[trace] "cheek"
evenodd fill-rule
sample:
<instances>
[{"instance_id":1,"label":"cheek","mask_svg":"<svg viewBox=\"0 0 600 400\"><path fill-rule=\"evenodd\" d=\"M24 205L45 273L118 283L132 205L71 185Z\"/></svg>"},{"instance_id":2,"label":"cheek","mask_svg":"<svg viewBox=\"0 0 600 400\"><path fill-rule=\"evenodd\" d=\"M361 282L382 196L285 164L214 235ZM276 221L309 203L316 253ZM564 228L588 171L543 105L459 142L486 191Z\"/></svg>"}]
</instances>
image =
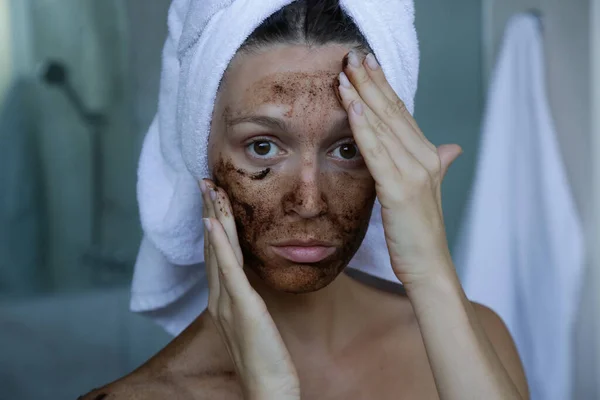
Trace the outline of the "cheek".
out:
<instances>
[{"instance_id":1,"label":"cheek","mask_svg":"<svg viewBox=\"0 0 600 400\"><path fill-rule=\"evenodd\" d=\"M329 189L327 195L329 200L330 212L336 223L343 232L343 234L350 235L354 234L363 227L368 226L374 201L376 197L375 182L369 175L365 174L355 175L345 172L341 174L336 174L329 179Z\"/></svg>"},{"instance_id":2,"label":"cheek","mask_svg":"<svg viewBox=\"0 0 600 400\"><path fill-rule=\"evenodd\" d=\"M223 160L223 155L219 154L213 172L213 178L216 185L220 187L227 193L231 203L233 214L236 220L240 242L252 243L265 232L267 228L273 225L276 218L276 195L265 196L265 193L273 193L274 188L278 186L277 179L257 179L257 176L236 167L230 159Z\"/></svg>"},{"instance_id":3,"label":"cheek","mask_svg":"<svg viewBox=\"0 0 600 400\"><path fill-rule=\"evenodd\" d=\"M376 193L374 180L370 177L354 177L347 173L345 177L336 179L334 184L331 185L330 202L330 217L332 225L337 231L338 236L341 240L342 246L339 253L340 267L345 267L350 261L359 248L365 237L368 229L374 202L376 198Z\"/></svg>"},{"instance_id":4,"label":"cheek","mask_svg":"<svg viewBox=\"0 0 600 400\"><path fill-rule=\"evenodd\" d=\"M216 168L216 162L218 162L219 157L223 150L216 139L218 135L217 132L221 132L213 127L209 136L207 148L208 152L207 156L207 160L209 168L213 175Z\"/></svg>"},{"instance_id":5,"label":"cheek","mask_svg":"<svg viewBox=\"0 0 600 400\"><path fill-rule=\"evenodd\" d=\"M225 139L227 136L227 121L230 112L228 107L222 104L223 100L220 98L224 95L218 92L217 97L216 105L213 111L210 132L207 145L208 151L208 160L209 170L214 172L217 167L216 163L223 159L223 157L225 150Z\"/></svg>"}]
</instances>

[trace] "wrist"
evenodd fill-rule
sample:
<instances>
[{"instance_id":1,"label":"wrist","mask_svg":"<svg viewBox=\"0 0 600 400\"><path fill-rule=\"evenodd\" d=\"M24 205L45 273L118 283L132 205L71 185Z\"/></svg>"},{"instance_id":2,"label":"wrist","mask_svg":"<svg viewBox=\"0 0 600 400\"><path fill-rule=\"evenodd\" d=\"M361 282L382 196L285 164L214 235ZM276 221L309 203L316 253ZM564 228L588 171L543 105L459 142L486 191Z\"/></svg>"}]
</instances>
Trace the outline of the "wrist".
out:
<instances>
[{"instance_id":1,"label":"wrist","mask_svg":"<svg viewBox=\"0 0 600 400\"><path fill-rule=\"evenodd\" d=\"M300 400L300 386L295 382L280 383L272 382L268 384L265 384L246 390L246 395L243 397L248 400Z\"/></svg>"},{"instance_id":2,"label":"wrist","mask_svg":"<svg viewBox=\"0 0 600 400\"><path fill-rule=\"evenodd\" d=\"M454 326L459 325L463 322L468 324L471 319L470 314L470 305L454 269L451 265L450 267L445 268L441 268L430 274L414 280L409 285L405 287L407 295L420 325L423 323L427 325L432 323L439 324L442 320L446 326Z\"/></svg>"},{"instance_id":3,"label":"wrist","mask_svg":"<svg viewBox=\"0 0 600 400\"><path fill-rule=\"evenodd\" d=\"M248 400L301 400L299 389L297 392L293 391L279 391L276 389L271 390L265 389L258 392L253 393L243 397Z\"/></svg>"},{"instance_id":4,"label":"wrist","mask_svg":"<svg viewBox=\"0 0 600 400\"><path fill-rule=\"evenodd\" d=\"M439 292L449 294L459 292L462 288L454 266L451 261L431 262L427 271L420 274L414 274L407 278L401 280L409 297L418 295L424 293Z\"/></svg>"}]
</instances>

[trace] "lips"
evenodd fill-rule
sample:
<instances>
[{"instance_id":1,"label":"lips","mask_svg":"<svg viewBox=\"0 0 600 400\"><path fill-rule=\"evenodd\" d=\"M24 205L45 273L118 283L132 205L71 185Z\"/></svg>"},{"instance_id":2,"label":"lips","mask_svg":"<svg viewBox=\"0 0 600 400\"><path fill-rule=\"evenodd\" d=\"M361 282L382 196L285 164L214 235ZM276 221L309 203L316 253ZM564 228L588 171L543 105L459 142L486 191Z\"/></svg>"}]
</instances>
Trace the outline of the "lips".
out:
<instances>
[{"instance_id":1,"label":"lips","mask_svg":"<svg viewBox=\"0 0 600 400\"><path fill-rule=\"evenodd\" d=\"M330 243L314 240L291 240L271 246L274 252L278 255L290 261L297 263L314 263L319 262L332 255L335 253L336 247Z\"/></svg>"}]
</instances>

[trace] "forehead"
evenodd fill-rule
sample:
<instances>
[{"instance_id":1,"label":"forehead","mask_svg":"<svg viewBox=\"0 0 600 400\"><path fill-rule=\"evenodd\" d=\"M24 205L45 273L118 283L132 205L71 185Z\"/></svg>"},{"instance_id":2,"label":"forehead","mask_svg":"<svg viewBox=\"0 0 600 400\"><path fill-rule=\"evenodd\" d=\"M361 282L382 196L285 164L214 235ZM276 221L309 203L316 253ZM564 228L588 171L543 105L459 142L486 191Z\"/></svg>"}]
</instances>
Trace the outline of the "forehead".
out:
<instances>
[{"instance_id":1,"label":"forehead","mask_svg":"<svg viewBox=\"0 0 600 400\"><path fill-rule=\"evenodd\" d=\"M346 46L334 44L312 48L302 45L286 45L272 46L255 53L242 53L233 60L228 70L224 86L221 93L221 99L229 109L252 109L266 103L291 105L300 101L311 103L336 101L333 85L337 76L342 71L342 58L351 49Z\"/></svg>"}]
</instances>

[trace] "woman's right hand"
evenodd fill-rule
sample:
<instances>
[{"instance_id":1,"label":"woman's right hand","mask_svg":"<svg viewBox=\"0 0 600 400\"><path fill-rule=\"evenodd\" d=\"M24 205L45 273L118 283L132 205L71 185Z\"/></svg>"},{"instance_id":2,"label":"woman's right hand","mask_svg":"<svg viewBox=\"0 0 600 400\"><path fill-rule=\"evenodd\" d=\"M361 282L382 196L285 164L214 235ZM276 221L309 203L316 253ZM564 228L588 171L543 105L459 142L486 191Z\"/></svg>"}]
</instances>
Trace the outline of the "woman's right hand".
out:
<instances>
[{"instance_id":1,"label":"woman's right hand","mask_svg":"<svg viewBox=\"0 0 600 400\"><path fill-rule=\"evenodd\" d=\"M210 180L203 180L200 185L203 194L205 230L204 250L206 266L209 282L209 299L208 310L225 344L236 369L246 399L255 400L300 400L300 388L298 376L290 355L261 297L251 286L243 269L243 259L231 206L228 197L224 191L218 188Z\"/></svg>"}]
</instances>

